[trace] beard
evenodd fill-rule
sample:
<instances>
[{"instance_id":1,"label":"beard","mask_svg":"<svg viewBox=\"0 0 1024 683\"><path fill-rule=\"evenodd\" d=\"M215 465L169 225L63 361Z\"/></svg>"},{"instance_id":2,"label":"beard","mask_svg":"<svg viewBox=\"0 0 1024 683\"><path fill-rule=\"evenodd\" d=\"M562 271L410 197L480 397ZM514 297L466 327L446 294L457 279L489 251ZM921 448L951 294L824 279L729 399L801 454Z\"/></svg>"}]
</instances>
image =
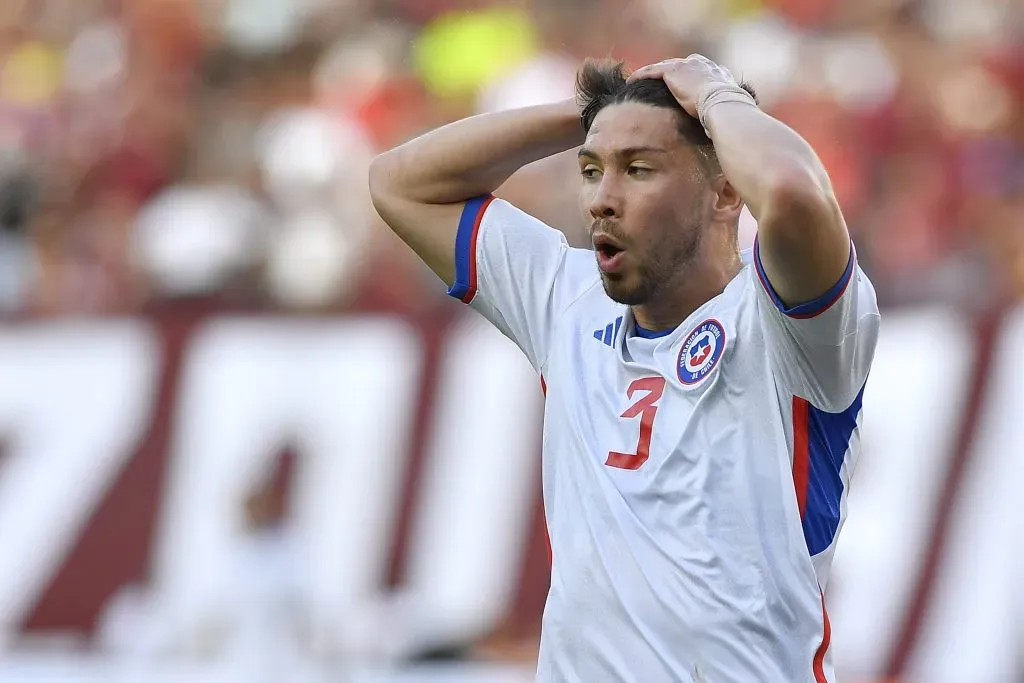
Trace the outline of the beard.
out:
<instances>
[{"instance_id":1,"label":"beard","mask_svg":"<svg viewBox=\"0 0 1024 683\"><path fill-rule=\"evenodd\" d=\"M647 249L641 255L633 251L626 256L636 257L636 263L618 273L601 273L602 283L607 296L618 303L633 306L643 305L657 299L661 292L684 284L687 270L696 258L700 247L702 231L697 223L675 236L671 244L663 244Z\"/></svg>"},{"instance_id":2,"label":"beard","mask_svg":"<svg viewBox=\"0 0 1024 683\"><path fill-rule=\"evenodd\" d=\"M642 305L650 300L655 295L656 291L654 280L644 266L640 264L625 273L601 274L602 283L607 296L617 303L633 306Z\"/></svg>"}]
</instances>

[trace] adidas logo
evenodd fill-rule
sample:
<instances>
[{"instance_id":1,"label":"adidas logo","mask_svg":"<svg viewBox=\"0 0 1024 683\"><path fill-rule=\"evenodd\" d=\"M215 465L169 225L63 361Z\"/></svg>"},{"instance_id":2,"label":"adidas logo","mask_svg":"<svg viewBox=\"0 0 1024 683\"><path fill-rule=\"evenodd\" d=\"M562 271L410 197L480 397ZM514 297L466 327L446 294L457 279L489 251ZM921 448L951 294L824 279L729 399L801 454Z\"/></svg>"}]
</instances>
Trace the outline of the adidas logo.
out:
<instances>
[{"instance_id":1,"label":"adidas logo","mask_svg":"<svg viewBox=\"0 0 1024 683\"><path fill-rule=\"evenodd\" d=\"M612 341L617 334L624 318L620 315L613 323L609 323L605 328L601 329L595 330L593 334L594 338L603 342L605 345L612 346Z\"/></svg>"}]
</instances>

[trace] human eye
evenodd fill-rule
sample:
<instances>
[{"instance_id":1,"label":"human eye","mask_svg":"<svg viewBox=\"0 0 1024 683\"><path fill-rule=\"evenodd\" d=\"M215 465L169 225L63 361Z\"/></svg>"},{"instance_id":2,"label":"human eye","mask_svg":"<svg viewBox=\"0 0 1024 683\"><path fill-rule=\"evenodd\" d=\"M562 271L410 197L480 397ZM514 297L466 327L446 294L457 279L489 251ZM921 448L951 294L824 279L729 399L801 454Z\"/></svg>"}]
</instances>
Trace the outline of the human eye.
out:
<instances>
[{"instance_id":1,"label":"human eye","mask_svg":"<svg viewBox=\"0 0 1024 683\"><path fill-rule=\"evenodd\" d=\"M580 172L581 176L585 179L596 179L600 175L600 171L594 164L588 164L582 168Z\"/></svg>"}]
</instances>

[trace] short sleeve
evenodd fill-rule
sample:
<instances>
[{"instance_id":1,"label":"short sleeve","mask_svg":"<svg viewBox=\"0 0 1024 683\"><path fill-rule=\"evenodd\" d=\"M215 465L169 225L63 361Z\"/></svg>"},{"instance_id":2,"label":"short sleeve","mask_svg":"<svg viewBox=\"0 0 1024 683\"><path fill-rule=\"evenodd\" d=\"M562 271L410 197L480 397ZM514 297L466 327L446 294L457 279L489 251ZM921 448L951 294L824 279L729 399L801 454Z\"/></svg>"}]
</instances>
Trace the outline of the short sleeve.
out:
<instances>
[{"instance_id":1,"label":"short sleeve","mask_svg":"<svg viewBox=\"0 0 1024 683\"><path fill-rule=\"evenodd\" d=\"M878 337L880 317L874 290L866 275L857 264L855 251L852 247L849 262L840 280L827 292L816 300L788 308L777 294L766 276L755 240L753 255L753 270L756 274L757 308L774 374L789 392L806 400L822 411L844 412L856 401L864 386L873 359Z\"/></svg>"},{"instance_id":2,"label":"short sleeve","mask_svg":"<svg viewBox=\"0 0 1024 683\"><path fill-rule=\"evenodd\" d=\"M520 347L538 372L543 372L551 337L559 317L579 295L598 281L593 256L586 251L570 248L562 233L501 199L486 196L468 200L462 213L455 243L455 280L448 293L466 303L483 315Z\"/></svg>"}]
</instances>

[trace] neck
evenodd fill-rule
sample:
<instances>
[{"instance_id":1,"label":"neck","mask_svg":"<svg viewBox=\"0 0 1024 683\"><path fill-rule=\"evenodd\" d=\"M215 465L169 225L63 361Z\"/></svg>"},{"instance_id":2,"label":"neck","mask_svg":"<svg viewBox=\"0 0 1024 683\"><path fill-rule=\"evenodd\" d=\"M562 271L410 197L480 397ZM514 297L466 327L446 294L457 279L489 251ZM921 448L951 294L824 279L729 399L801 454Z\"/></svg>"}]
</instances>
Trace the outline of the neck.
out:
<instances>
[{"instance_id":1,"label":"neck","mask_svg":"<svg viewBox=\"0 0 1024 683\"><path fill-rule=\"evenodd\" d=\"M633 306L632 311L636 323L647 330L659 331L676 327L699 307L722 292L728 284L742 268L736 244L732 242L715 245L708 239L705 243L714 248L706 250L701 248L692 263L679 270L676 277L662 286L652 300L644 304Z\"/></svg>"}]
</instances>

